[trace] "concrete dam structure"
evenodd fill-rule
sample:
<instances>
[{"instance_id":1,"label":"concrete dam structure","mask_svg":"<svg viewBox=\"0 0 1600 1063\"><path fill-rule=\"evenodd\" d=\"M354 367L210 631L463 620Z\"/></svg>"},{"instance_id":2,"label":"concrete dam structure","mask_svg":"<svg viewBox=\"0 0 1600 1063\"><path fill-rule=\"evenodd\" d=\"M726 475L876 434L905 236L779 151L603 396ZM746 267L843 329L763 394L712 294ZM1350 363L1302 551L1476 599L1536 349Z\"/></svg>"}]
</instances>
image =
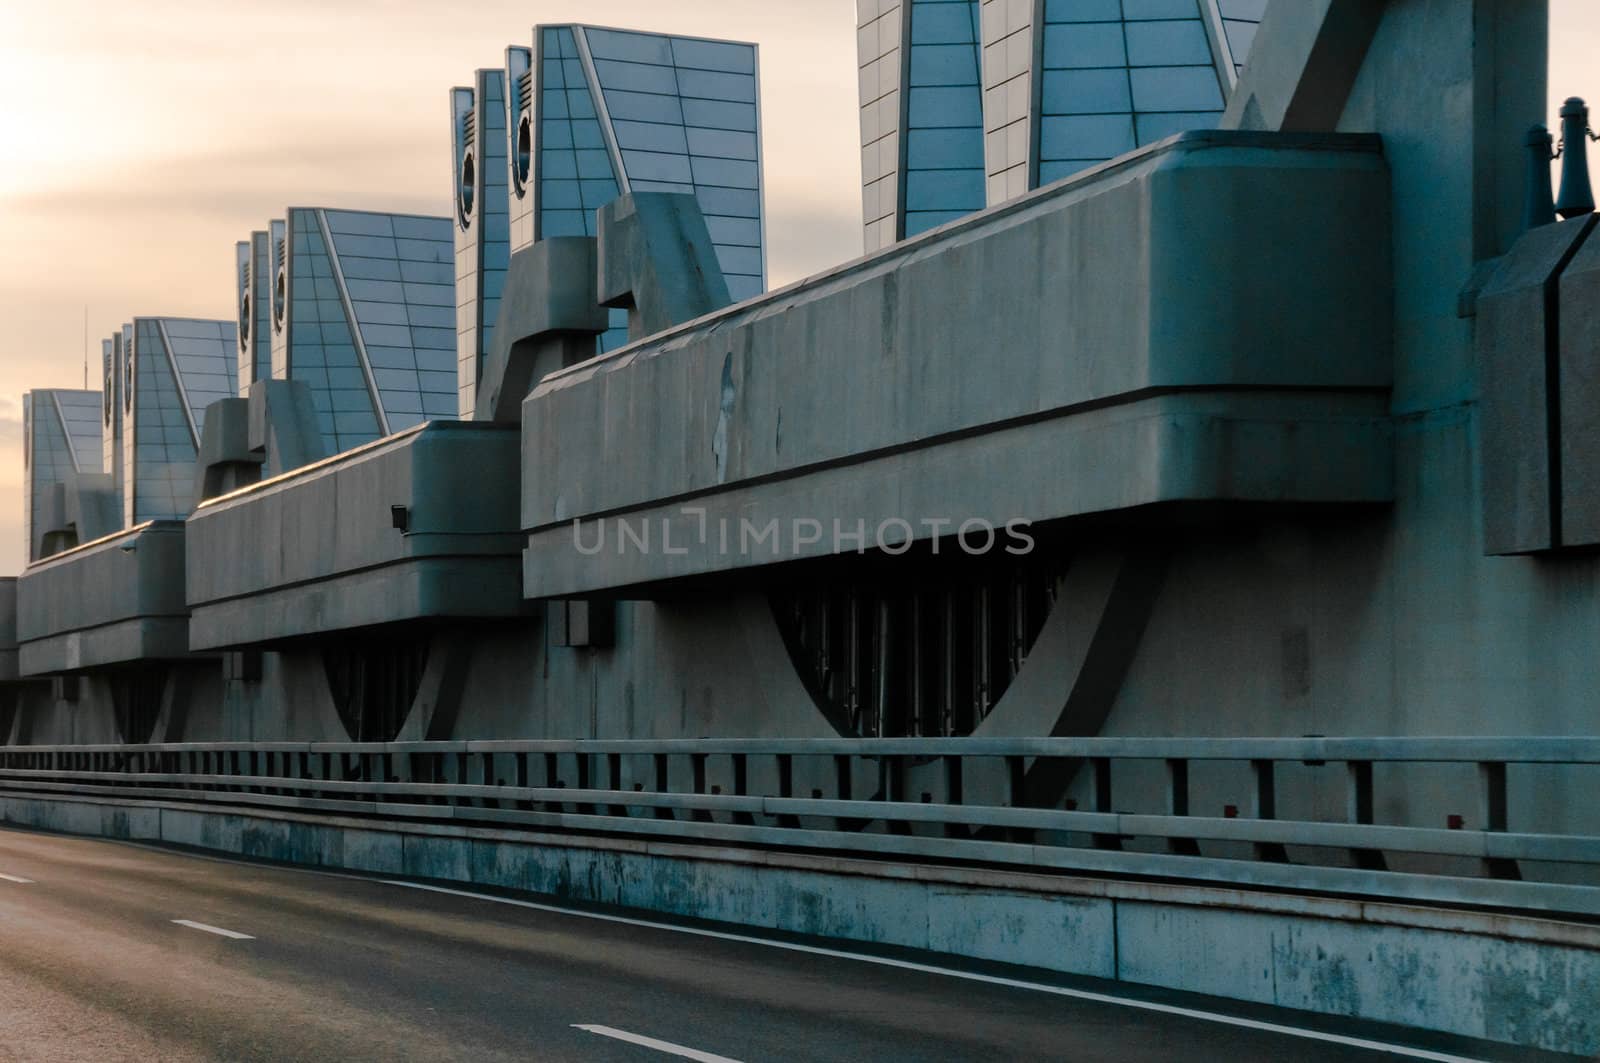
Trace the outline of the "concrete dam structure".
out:
<instances>
[{"instance_id":1,"label":"concrete dam structure","mask_svg":"<svg viewBox=\"0 0 1600 1063\"><path fill-rule=\"evenodd\" d=\"M103 390L28 394L27 569L0 587L0 819L13 824L508 889L963 957L1419 1029L1542 1053L1600 1052L1600 512L1590 471L1600 453L1600 242L1590 205L1528 225L1529 126L1544 120L1549 16L1544 0L859 1L864 257L767 291L762 138L755 45L585 26L543 26L449 94L450 216L288 205L236 244L237 307L210 322L141 315L103 343Z\"/></svg>"}]
</instances>

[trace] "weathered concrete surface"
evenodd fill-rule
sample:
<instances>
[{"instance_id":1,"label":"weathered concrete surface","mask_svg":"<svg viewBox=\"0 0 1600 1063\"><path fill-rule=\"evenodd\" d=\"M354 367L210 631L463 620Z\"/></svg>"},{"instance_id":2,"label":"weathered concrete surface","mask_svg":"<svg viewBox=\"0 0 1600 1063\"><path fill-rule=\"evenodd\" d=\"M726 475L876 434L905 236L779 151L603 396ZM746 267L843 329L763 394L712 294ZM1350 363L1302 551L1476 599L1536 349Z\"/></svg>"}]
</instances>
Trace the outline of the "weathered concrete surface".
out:
<instances>
[{"instance_id":1,"label":"weathered concrete surface","mask_svg":"<svg viewBox=\"0 0 1600 1063\"><path fill-rule=\"evenodd\" d=\"M1268 4L1252 45L1248 61L1232 94L1220 125L1225 129L1247 129L1271 131L1325 131L1335 129L1389 0L1296 0Z\"/></svg>"},{"instance_id":2,"label":"weathered concrete surface","mask_svg":"<svg viewBox=\"0 0 1600 1063\"><path fill-rule=\"evenodd\" d=\"M1564 545L1590 547L1600 545L1600 243L1590 236L1562 275L1559 286L1559 335L1557 373L1560 389L1559 407L1561 484L1560 517Z\"/></svg>"},{"instance_id":3,"label":"weathered concrete surface","mask_svg":"<svg viewBox=\"0 0 1600 1063\"><path fill-rule=\"evenodd\" d=\"M475 420L519 425L523 399L544 376L595 355L595 337L608 328L608 315L596 296L596 242L588 237L556 237L543 240L512 255L491 344L484 360L481 380L475 383Z\"/></svg>"},{"instance_id":4,"label":"weathered concrete surface","mask_svg":"<svg viewBox=\"0 0 1600 1063\"><path fill-rule=\"evenodd\" d=\"M67 833L163 842L261 859L473 884L825 937L905 947L1437 1030L1535 1048L1586 1054L1600 1049L1600 1016L1583 1004L1600 996L1600 931L1580 924L1460 911L1150 883L1121 882L686 846L670 843L530 834L440 825L384 825L269 813L247 815L175 805L127 808L88 799L51 800L0 796L0 822Z\"/></svg>"},{"instance_id":5,"label":"weathered concrete surface","mask_svg":"<svg viewBox=\"0 0 1600 1063\"><path fill-rule=\"evenodd\" d=\"M548 378L524 403L523 526L532 531L525 580L533 598L760 563L695 541L687 553L583 554L572 548L572 519L642 514L667 501L780 519L873 519L886 510L917 525L923 517L1026 516L1038 521L1167 501L1374 501L1390 497L1380 396L1391 376L1387 177L1375 140L1194 133L799 285ZM1268 455L1303 446L1299 461L1279 464ZM1228 276L1230 298L1217 299L1212 276ZM921 463L926 478L896 479ZM862 512L854 495L878 503Z\"/></svg>"},{"instance_id":6,"label":"weathered concrete surface","mask_svg":"<svg viewBox=\"0 0 1600 1063\"><path fill-rule=\"evenodd\" d=\"M515 483L518 435L514 429L460 422L433 422L206 503L189 520L188 595L195 614L189 640L197 650L252 645L315 634L417 619L514 617L525 610L518 593Z\"/></svg>"},{"instance_id":7,"label":"weathered concrete surface","mask_svg":"<svg viewBox=\"0 0 1600 1063\"><path fill-rule=\"evenodd\" d=\"M313 397L304 381L282 380L257 380L249 389L248 448L263 459L263 474L271 479L327 457Z\"/></svg>"},{"instance_id":8,"label":"weathered concrete surface","mask_svg":"<svg viewBox=\"0 0 1600 1063\"><path fill-rule=\"evenodd\" d=\"M703 213L693 193L641 192L622 195L599 210L596 267L597 296L604 306L628 309L630 339L639 340L729 306L732 300Z\"/></svg>"},{"instance_id":9,"label":"weathered concrete surface","mask_svg":"<svg viewBox=\"0 0 1600 1063\"><path fill-rule=\"evenodd\" d=\"M1593 220L1544 226L1530 231L1508 252L1478 298L1476 339L1481 393L1484 549L1490 555L1508 555L1556 549L1564 544L1561 516L1565 463L1551 443L1566 436L1561 417L1552 424L1551 411L1561 409L1565 382L1552 355L1556 346L1574 353L1574 361L1587 360L1561 335L1555 296L1571 257L1579 253L1595 224Z\"/></svg>"},{"instance_id":10,"label":"weathered concrete surface","mask_svg":"<svg viewBox=\"0 0 1600 1063\"><path fill-rule=\"evenodd\" d=\"M150 522L31 565L17 581L17 634L20 645L20 671L23 676L39 676L144 660L180 659L188 656L188 611L184 601L185 533L181 521Z\"/></svg>"},{"instance_id":11,"label":"weathered concrete surface","mask_svg":"<svg viewBox=\"0 0 1600 1063\"><path fill-rule=\"evenodd\" d=\"M211 404L206 409L195 472L194 505L259 481L266 458L265 453L252 450L250 443L251 416L249 399L244 398L227 398Z\"/></svg>"}]
</instances>

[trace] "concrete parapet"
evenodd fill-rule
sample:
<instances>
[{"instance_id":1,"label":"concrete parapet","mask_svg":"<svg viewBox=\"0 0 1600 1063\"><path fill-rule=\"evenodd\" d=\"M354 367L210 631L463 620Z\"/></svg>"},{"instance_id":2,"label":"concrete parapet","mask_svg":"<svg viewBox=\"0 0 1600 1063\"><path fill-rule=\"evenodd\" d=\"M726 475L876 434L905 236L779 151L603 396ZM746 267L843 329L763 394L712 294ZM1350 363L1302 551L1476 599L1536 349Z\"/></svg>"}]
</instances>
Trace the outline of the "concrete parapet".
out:
<instances>
[{"instance_id":1,"label":"concrete parapet","mask_svg":"<svg viewBox=\"0 0 1600 1063\"><path fill-rule=\"evenodd\" d=\"M515 484L518 434L514 428L459 422L430 423L205 503L189 521L188 601L195 612L189 639L196 650L261 645L304 636L411 620L509 617L524 611L518 586Z\"/></svg>"},{"instance_id":2,"label":"concrete parapet","mask_svg":"<svg viewBox=\"0 0 1600 1063\"><path fill-rule=\"evenodd\" d=\"M267 860L522 891L571 902L604 904L782 932L931 951L942 954L1469 1036L1525 1047L1589 1055L1600 1048L1600 1015L1578 1005L1600 994L1600 935L1593 926L1519 915L1168 883L1033 874L630 839L607 839L434 824L315 818L288 812L241 813L176 803L131 806L93 799L0 797L0 821L26 828L169 844Z\"/></svg>"},{"instance_id":3,"label":"concrete parapet","mask_svg":"<svg viewBox=\"0 0 1600 1063\"><path fill-rule=\"evenodd\" d=\"M184 601L184 523L158 520L89 543L29 566L17 582L17 634L20 646L20 673L24 676L42 676L143 661L181 659L188 656L188 611Z\"/></svg>"},{"instance_id":4,"label":"concrete parapet","mask_svg":"<svg viewBox=\"0 0 1600 1063\"><path fill-rule=\"evenodd\" d=\"M1386 398L1393 367L1388 173L1376 138L1207 132L1185 135L840 269L547 378L524 403L522 526L531 532L524 576L530 598L591 593L831 552L832 538L764 554L722 550L717 525L683 525L724 516L787 529L798 521L909 521L914 539L930 537L923 518L1043 521L1173 502L1373 503L1393 498ZM574 549L574 520L656 518L675 518L670 547L631 551ZM1228 277L1225 296L1208 279Z\"/></svg>"}]
</instances>

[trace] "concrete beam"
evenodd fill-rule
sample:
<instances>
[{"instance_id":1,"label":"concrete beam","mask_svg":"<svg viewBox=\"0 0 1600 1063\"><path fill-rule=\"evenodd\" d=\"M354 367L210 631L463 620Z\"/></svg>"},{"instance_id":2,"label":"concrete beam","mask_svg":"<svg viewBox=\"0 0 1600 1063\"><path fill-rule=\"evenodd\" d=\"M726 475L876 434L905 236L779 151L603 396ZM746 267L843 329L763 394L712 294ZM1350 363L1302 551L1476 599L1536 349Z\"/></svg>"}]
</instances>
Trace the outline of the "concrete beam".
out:
<instances>
[{"instance_id":1,"label":"concrete beam","mask_svg":"<svg viewBox=\"0 0 1600 1063\"><path fill-rule=\"evenodd\" d=\"M252 384L249 390L248 449L262 457L265 477L271 478L320 460L326 456L326 448L311 392L303 382L290 380L263 380Z\"/></svg>"},{"instance_id":2,"label":"concrete beam","mask_svg":"<svg viewBox=\"0 0 1600 1063\"><path fill-rule=\"evenodd\" d=\"M227 398L211 404L206 409L201 441L196 466L194 505L258 481L267 458L265 453L250 448L250 402L244 398Z\"/></svg>"},{"instance_id":3,"label":"concrete beam","mask_svg":"<svg viewBox=\"0 0 1600 1063\"><path fill-rule=\"evenodd\" d=\"M597 294L602 305L628 309L630 341L653 335L728 306L732 301L698 199L687 193L631 193L612 201L599 211Z\"/></svg>"},{"instance_id":4,"label":"concrete beam","mask_svg":"<svg viewBox=\"0 0 1600 1063\"><path fill-rule=\"evenodd\" d=\"M1220 124L1220 128L1281 132L1335 131L1389 0L1277 0L1269 5L1258 30L1246 65Z\"/></svg>"},{"instance_id":5,"label":"concrete beam","mask_svg":"<svg viewBox=\"0 0 1600 1063\"><path fill-rule=\"evenodd\" d=\"M170 660L188 657L188 611L184 603L185 526L181 521L151 522L31 565L17 581L17 624L22 676L43 676L147 660Z\"/></svg>"},{"instance_id":6,"label":"concrete beam","mask_svg":"<svg viewBox=\"0 0 1600 1063\"><path fill-rule=\"evenodd\" d=\"M1556 350L1570 351L1576 364L1595 360L1562 341L1556 294L1562 275L1589 238L1596 222L1594 218L1531 229L1507 254L1478 299L1476 340L1480 389L1483 536L1486 555L1509 555L1558 549L1565 542L1560 521L1564 462L1560 461L1561 423L1551 418L1552 400L1563 393ZM1583 275L1573 279L1573 294L1595 288L1600 261L1590 255ZM1577 325L1579 336L1598 330ZM1591 393L1581 379L1578 388L1585 394ZM1589 313L1582 310L1575 318L1588 319ZM1579 413L1580 423L1591 415Z\"/></svg>"},{"instance_id":7,"label":"concrete beam","mask_svg":"<svg viewBox=\"0 0 1600 1063\"><path fill-rule=\"evenodd\" d=\"M486 356L473 419L504 424L520 423L522 401L544 376L595 355L595 338L609 327L608 315L596 297L596 241L586 237L556 237L543 240L512 255L490 350Z\"/></svg>"}]
</instances>

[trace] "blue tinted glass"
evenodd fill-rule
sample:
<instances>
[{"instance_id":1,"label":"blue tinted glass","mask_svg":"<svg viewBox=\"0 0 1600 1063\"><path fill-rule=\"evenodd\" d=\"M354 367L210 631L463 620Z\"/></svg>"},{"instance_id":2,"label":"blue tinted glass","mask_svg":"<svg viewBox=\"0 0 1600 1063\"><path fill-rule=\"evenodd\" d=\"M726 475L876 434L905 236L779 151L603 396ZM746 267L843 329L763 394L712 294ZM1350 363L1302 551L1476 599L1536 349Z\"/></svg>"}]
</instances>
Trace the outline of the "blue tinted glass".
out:
<instances>
[{"instance_id":1,"label":"blue tinted glass","mask_svg":"<svg viewBox=\"0 0 1600 1063\"><path fill-rule=\"evenodd\" d=\"M1225 103L1210 42L1201 18L1200 0L1124 0L1119 4L1098 0L1046 0L1040 93L1039 181L1044 184L1181 130L1214 125Z\"/></svg>"}]
</instances>

